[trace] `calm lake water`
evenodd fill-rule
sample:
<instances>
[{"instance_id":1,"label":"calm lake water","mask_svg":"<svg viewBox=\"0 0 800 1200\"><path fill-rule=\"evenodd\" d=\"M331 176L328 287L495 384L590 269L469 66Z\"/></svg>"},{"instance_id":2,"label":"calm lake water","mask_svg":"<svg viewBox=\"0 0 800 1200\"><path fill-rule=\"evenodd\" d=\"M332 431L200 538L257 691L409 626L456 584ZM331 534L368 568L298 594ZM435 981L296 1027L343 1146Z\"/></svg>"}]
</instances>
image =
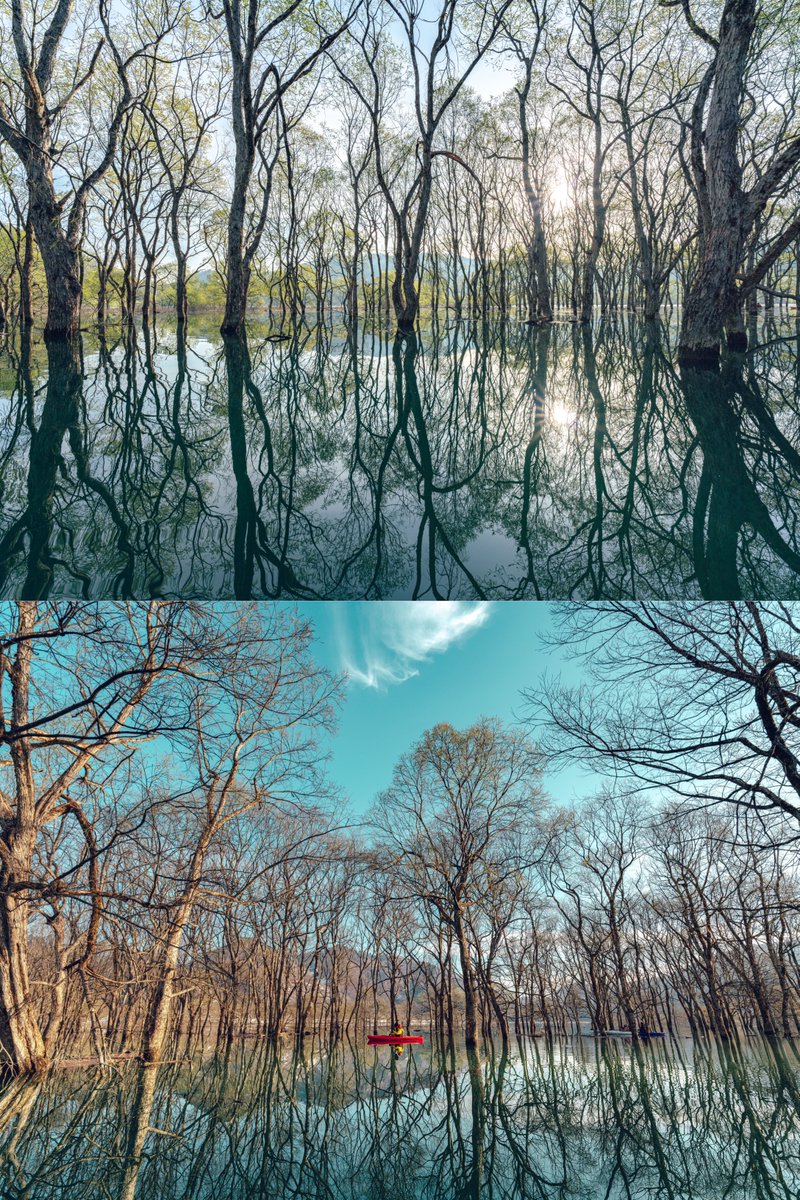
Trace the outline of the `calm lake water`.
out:
<instances>
[{"instance_id":1,"label":"calm lake water","mask_svg":"<svg viewBox=\"0 0 800 1200\"><path fill-rule=\"evenodd\" d=\"M415 1047L397 1062L388 1049L355 1053L351 1047L307 1048L299 1055L256 1047L227 1058L167 1065L156 1071L128 1064L103 1075L78 1069L55 1070L45 1082L19 1084L0 1096L0 1192L5 1198L108 1197L143 1200L318 1197L352 1200L484 1197L488 1200L613 1200L617 1198L683 1200L796 1199L800 1185L800 1061L793 1045L749 1042L744 1046L680 1041L639 1046L581 1040L563 1044L516 1043L505 1058L498 1048L469 1056L462 1048L442 1056Z\"/></svg>"},{"instance_id":2,"label":"calm lake water","mask_svg":"<svg viewBox=\"0 0 800 1200\"><path fill-rule=\"evenodd\" d=\"M84 338L81 359L36 344L30 357L7 345L0 358L0 595L124 597L538 598L800 596L800 359L795 325L768 330L759 350L727 360L719 374L675 371L671 347L639 325L604 323L586 331L567 323L537 331L515 323L488 329L462 324L403 343L370 330L302 329L284 340L253 330L247 348L192 326L184 344L168 329Z\"/></svg>"}]
</instances>

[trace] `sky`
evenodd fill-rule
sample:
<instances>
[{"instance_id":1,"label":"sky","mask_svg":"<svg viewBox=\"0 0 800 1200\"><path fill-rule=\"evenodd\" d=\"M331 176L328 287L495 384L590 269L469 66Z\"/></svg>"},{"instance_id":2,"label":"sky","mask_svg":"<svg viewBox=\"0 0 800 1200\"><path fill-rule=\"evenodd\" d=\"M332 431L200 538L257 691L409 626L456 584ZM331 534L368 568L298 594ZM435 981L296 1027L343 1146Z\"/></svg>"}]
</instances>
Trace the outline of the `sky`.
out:
<instances>
[{"instance_id":1,"label":"sky","mask_svg":"<svg viewBox=\"0 0 800 1200\"><path fill-rule=\"evenodd\" d=\"M318 602L297 606L316 631L315 655L322 664L349 675L338 734L332 739L330 773L357 816L365 812L379 792L390 784L394 763L431 726L442 720L462 729L483 716L496 716L511 724L525 716L525 704L520 692L535 685L544 673L576 678L567 653L541 645L541 635L551 627L554 609L551 605L475 602L339 602ZM545 789L558 800L568 801L592 791L597 781L577 766L544 776Z\"/></svg>"}]
</instances>

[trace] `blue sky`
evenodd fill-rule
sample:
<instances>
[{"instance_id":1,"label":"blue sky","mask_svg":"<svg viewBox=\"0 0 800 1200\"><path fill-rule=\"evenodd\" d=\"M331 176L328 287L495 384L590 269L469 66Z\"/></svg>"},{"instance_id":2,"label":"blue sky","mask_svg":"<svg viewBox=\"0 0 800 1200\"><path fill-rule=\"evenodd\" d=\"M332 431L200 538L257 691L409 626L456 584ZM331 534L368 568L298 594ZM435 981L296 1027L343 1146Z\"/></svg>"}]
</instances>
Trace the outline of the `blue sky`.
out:
<instances>
[{"instance_id":1,"label":"blue sky","mask_svg":"<svg viewBox=\"0 0 800 1200\"><path fill-rule=\"evenodd\" d=\"M395 760L429 727L442 720L463 728L485 714L511 723L525 714L521 691L534 685L544 672L569 676L573 672L568 656L541 644L541 634L551 627L552 608L547 604L376 602L317 602L297 607L315 626L317 659L333 669L350 673L338 734L332 744L331 774L358 815L367 809L378 792L389 784ZM564 802L592 790L592 778L576 767L545 777L545 789Z\"/></svg>"}]
</instances>

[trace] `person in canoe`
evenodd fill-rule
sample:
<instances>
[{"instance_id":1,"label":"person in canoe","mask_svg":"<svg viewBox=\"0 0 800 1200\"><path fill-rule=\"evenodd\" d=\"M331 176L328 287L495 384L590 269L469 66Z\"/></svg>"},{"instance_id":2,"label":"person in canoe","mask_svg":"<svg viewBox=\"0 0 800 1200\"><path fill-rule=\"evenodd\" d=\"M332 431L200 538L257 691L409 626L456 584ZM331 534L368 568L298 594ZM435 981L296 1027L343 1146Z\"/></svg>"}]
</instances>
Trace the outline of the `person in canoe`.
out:
<instances>
[{"instance_id":1,"label":"person in canoe","mask_svg":"<svg viewBox=\"0 0 800 1200\"><path fill-rule=\"evenodd\" d=\"M404 1029L398 1017L395 1021L390 1031L391 1035L395 1037L402 1037L404 1034ZM395 1059L401 1059L403 1052L403 1046L394 1046L393 1053Z\"/></svg>"}]
</instances>

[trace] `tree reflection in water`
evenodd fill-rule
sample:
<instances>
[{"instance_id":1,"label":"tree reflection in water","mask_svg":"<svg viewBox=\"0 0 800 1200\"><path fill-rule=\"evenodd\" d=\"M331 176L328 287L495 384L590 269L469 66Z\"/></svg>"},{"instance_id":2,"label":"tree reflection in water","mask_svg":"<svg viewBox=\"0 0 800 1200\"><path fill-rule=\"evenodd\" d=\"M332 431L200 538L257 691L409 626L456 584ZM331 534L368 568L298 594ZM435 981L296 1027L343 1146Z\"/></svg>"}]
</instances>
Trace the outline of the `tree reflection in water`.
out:
<instances>
[{"instance_id":1,"label":"tree reflection in water","mask_svg":"<svg viewBox=\"0 0 800 1200\"><path fill-rule=\"evenodd\" d=\"M663 330L605 322L593 328L458 325L391 341L368 329L297 328L289 338L214 339L129 330L117 340L45 349L8 343L0 363L0 499L0 593L4 596L88 595L102 597L562 598L800 596L800 386L793 340L775 337L747 356L730 356L719 373L675 370Z\"/></svg>"},{"instance_id":2,"label":"tree reflection in water","mask_svg":"<svg viewBox=\"0 0 800 1200\"><path fill-rule=\"evenodd\" d=\"M506 1200L643 1196L687 1200L795 1198L800 1181L800 1065L790 1044L679 1042L655 1045L583 1042L572 1043L528 1042L510 1050L416 1052L399 1062L389 1053L317 1046L296 1054L269 1046L204 1062L187 1060L158 1068L129 1066L97 1075L75 1069L54 1071L44 1082L17 1082L0 1096L0 1188L8 1197L111 1196L129 1199L240 1197L435 1198L439 1200L490 1197Z\"/></svg>"}]
</instances>

